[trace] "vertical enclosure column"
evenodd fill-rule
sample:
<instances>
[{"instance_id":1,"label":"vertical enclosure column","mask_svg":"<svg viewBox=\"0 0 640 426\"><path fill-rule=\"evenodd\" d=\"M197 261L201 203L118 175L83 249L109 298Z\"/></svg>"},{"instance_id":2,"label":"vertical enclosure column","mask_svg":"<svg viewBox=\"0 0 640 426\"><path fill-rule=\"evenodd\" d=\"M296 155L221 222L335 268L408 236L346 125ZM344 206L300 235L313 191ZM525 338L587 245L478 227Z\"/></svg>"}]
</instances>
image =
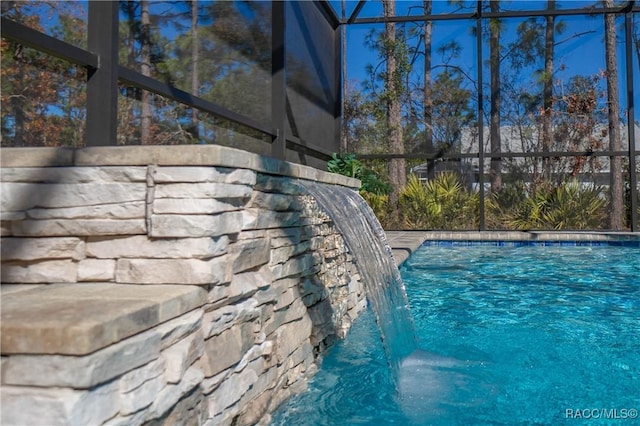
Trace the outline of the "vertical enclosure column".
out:
<instances>
[{"instance_id":1,"label":"vertical enclosure column","mask_svg":"<svg viewBox=\"0 0 640 426\"><path fill-rule=\"evenodd\" d=\"M285 63L286 59L285 40L285 2L281 1L274 1L271 6L272 10L272 94L271 107L272 127L275 129L276 135L272 142L271 151L271 155L276 158L285 160L286 154L286 80Z\"/></svg>"},{"instance_id":2,"label":"vertical enclosure column","mask_svg":"<svg viewBox=\"0 0 640 426\"><path fill-rule=\"evenodd\" d=\"M631 203L630 225L631 231L638 232L638 207L637 186L636 163L635 152L636 148L635 129L635 115L633 73L633 50L632 27L632 8L635 2L631 1L625 14L625 51L627 102L627 127L629 162L629 178Z\"/></svg>"},{"instance_id":3,"label":"vertical enclosure column","mask_svg":"<svg viewBox=\"0 0 640 426\"><path fill-rule=\"evenodd\" d=\"M482 69L483 65L482 54L482 1L477 1L476 20L477 24L476 35L477 63L478 91L478 116L477 120L478 132L478 142L479 176L478 180L479 188L479 230L482 231L486 229L485 224L485 212L484 203L485 199L484 178L484 151L483 136L484 130L483 119L484 115L483 108L483 76Z\"/></svg>"},{"instance_id":4,"label":"vertical enclosure column","mask_svg":"<svg viewBox=\"0 0 640 426\"><path fill-rule=\"evenodd\" d=\"M117 140L117 91L118 41L118 2L110 1L90 1L89 5L88 22L88 45L89 51L97 55L99 59L98 68L88 70L87 95L87 127L86 146L95 146L115 145Z\"/></svg>"}]
</instances>

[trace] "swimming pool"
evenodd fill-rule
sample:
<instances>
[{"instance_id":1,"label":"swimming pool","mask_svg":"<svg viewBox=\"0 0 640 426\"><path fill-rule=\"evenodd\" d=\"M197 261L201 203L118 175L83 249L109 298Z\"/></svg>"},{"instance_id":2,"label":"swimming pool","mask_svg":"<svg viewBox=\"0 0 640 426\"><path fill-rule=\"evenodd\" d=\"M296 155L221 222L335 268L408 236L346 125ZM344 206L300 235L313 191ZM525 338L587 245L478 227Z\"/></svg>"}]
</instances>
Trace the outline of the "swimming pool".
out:
<instances>
[{"instance_id":1,"label":"swimming pool","mask_svg":"<svg viewBox=\"0 0 640 426\"><path fill-rule=\"evenodd\" d=\"M422 352L409 361L406 375L401 373L397 390L391 377L373 315L368 311L357 320L347 338L331 349L306 393L296 396L273 414L273 425L283 425L474 424L558 424L581 418L590 421L637 420L640 397L640 250L636 247L596 246L523 246L503 247L473 245L420 247L401 268Z\"/></svg>"}]
</instances>

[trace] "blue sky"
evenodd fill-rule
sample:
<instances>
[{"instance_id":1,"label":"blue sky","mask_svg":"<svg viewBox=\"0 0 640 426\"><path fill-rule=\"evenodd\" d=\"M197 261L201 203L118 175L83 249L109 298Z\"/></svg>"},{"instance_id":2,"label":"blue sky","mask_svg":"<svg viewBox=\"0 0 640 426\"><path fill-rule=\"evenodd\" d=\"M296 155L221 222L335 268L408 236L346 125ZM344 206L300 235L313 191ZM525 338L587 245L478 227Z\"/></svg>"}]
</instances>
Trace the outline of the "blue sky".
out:
<instances>
[{"instance_id":1,"label":"blue sky","mask_svg":"<svg viewBox=\"0 0 640 426\"><path fill-rule=\"evenodd\" d=\"M564 31L556 35L555 64L558 89L574 75L593 76L605 70L604 27L603 17L571 16L556 17L556 24L561 21L564 23ZM435 67L444 60L437 52L438 47L455 39L462 47L460 56L450 62L467 71L476 79L476 42L471 30L475 25L475 20L462 20L458 21L435 21L433 32L432 63ZM366 70L368 64L376 65L379 61L376 53L365 46L365 35L373 28L383 32L383 25L355 24L347 27L347 78L352 86L359 84L368 77ZM623 19L619 18L617 22L619 28L618 51L621 107L626 109L626 81L624 59ZM516 38L515 28L525 18L504 18L501 45L506 46ZM541 10L546 6L546 1L504 2L504 8L511 10ZM378 16L382 14L381 1L369 1L361 11L360 17ZM573 1L558 1L558 8L579 8L595 2ZM397 14L421 3L420 1L397 1ZM435 1L434 6L434 14L438 11L451 11L451 5L445 1ZM634 82L636 93L640 93L640 73L637 63L634 63ZM485 64L484 81L487 85L489 76L486 64L489 50L486 40L483 46L483 55ZM532 80L531 71L522 74L523 81ZM348 2L347 17L357 2ZM416 65L418 74L423 66L420 60ZM421 14L422 10L414 7L413 14ZM603 91L607 86L603 78L601 84ZM335 2L338 6L337 12L340 13L340 2ZM640 119L640 112L636 112L636 120ZM440 72L435 68L434 73Z\"/></svg>"},{"instance_id":2,"label":"blue sky","mask_svg":"<svg viewBox=\"0 0 640 426\"><path fill-rule=\"evenodd\" d=\"M556 41L560 42L556 48L555 57L556 69L563 65L563 70L558 70L556 76L561 81L567 81L573 75L594 75L605 69L604 54L604 26L602 17L567 16L557 18L557 22L562 20L566 27L563 33L556 36ZM460 57L453 59L451 63L459 66L475 78L476 58L475 39L472 35L472 28L475 24L475 20L462 20L458 21L438 21L434 23L433 40L433 65L437 66L444 61L437 51L438 47L452 40L458 41L462 47ZM383 31L383 25L355 24L347 27L347 78L352 83L358 84L368 77L366 70L368 64L376 65L379 60L376 52L370 50L364 43L366 34L373 28ZM501 8L505 10L540 10L546 7L546 0L536 1L501 1ZM621 106L626 108L626 91L624 69L624 39L620 36L618 55L619 61ZM422 1L397 0L396 4L397 14L406 14L421 15L423 12L421 7ZM505 18L501 43L505 46L514 39L516 26L523 18ZM382 15L381 1L369 0L360 13L359 17L373 17ZM449 13L460 9L446 0L434 0L433 5L433 14ZM557 0L557 8L580 8L599 3L595 1L577 1ZM634 63L634 82L636 93L640 93L640 67ZM346 17L350 16L359 1L346 1ZM53 25L58 21L55 15L46 14L43 18L47 26ZM341 14L341 0L330 0L339 15ZM486 41L483 47L485 62L489 51ZM416 64L417 70L421 70L422 64L419 60ZM465 1L466 5L475 5L475 1ZM618 27L622 26L624 20L618 19ZM637 115L636 119L640 119L640 108L637 108ZM488 71L485 71L485 84L488 80ZM75 4L86 6L86 2L79 2ZM635 23L640 25L640 17ZM619 35L624 34L619 27ZM529 74L522 77L528 80ZM461 12L470 12L469 8ZM640 104L639 98L635 104Z\"/></svg>"}]
</instances>

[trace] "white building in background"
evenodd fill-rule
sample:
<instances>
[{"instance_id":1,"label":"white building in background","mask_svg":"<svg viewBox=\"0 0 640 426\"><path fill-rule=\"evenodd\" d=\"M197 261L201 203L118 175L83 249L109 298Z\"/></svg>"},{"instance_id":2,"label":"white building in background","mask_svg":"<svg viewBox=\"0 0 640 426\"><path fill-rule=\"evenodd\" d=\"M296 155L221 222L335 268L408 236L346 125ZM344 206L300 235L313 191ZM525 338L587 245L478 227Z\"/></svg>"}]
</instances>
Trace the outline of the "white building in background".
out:
<instances>
[{"instance_id":1,"label":"white building in background","mask_svg":"<svg viewBox=\"0 0 640 426\"><path fill-rule=\"evenodd\" d=\"M534 127L527 127L522 130L516 126L504 126L500 129L502 153L509 154L539 152L539 138L538 129ZM476 155L474 158L462 158L458 159L444 158L436 158L432 166L435 174L446 171L452 171L460 174L469 187L477 187L479 180L479 160ZM610 164L608 156L590 156L584 160L588 163L583 167L584 173L575 174L575 177L586 184L608 185ZM534 158L512 157L504 157L502 161L502 171L504 177L518 169L523 180L529 180L534 172L533 167ZM448 152L456 152L462 154L478 154L478 132L476 127L464 129L462 133L460 146L451 148ZM601 141L603 147L593 152L609 150L608 127L604 125L597 127L593 137ZM429 177L429 170L430 162L425 162L410 169L410 173L416 174L421 181L427 181ZM572 157L563 157L564 162L555 162L556 173L571 174ZM621 125L622 150L628 153L629 146L628 129L626 125ZM485 155L490 153L489 127L484 126L484 151ZM640 125L635 123L635 150L640 149ZM490 159L485 156L484 166L485 176L485 182L489 183ZM640 157L636 155L636 163L640 168ZM541 159L538 157L538 167L541 167Z\"/></svg>"}]
</instances>

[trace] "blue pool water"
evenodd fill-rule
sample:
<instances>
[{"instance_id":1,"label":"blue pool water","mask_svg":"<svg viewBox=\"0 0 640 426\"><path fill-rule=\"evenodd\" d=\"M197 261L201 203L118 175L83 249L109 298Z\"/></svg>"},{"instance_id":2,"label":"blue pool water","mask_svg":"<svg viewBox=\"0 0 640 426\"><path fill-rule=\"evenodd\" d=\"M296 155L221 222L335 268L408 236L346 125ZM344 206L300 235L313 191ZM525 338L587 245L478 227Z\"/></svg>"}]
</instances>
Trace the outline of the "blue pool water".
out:
<instances>
[{"instance_id":1,"label":"blue pool water","mask_svg":"<svg viewBox=\"0 0 640 426\"><path fill-rule=\"evenodd\" d=\"M370 425L393 424L484 425L590 423L638 424L637 411L640 407L640 249L631 247L596 246L592 247L496 247L475 245L464 247L421 247L401 268L421 349L409 357L401 369L398 384L392 379L373 314L368 310L354 324L348 338L333 347L325 357L320 370L310 382L308 391L291 399L273 415L273 425Z\"/></svg>"}]
</instances>

